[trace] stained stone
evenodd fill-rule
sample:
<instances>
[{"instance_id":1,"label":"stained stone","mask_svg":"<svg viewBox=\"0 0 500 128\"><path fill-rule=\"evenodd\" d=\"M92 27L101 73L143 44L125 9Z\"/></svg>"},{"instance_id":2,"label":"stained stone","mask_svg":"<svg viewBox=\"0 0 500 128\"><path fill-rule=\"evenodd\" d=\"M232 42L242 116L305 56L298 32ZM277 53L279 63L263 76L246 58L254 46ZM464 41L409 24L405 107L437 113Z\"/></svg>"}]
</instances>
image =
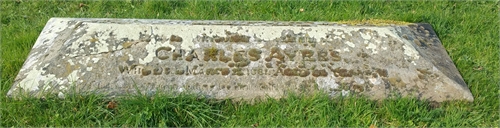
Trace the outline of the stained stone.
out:
<instances>
[{"instance_id":1,"label":"stained stone","mask_svg":"<svg viewBox=\"0 0 500 128\"><path fill-rule=\"evenodd\" d=\"M382 99L397 96L405 96L434 101L461 100L473 101L473 96L430 25L421 23L382 25L352 25L328 22L275 22L253 21L206 21L172 20L116 19L93 19L51 18L44 28L8 93L9 96L28 94L32 96L40 96L46 93L53 93L62 96L70 94L97 93L109 96L118 96L140 92L144 94L188 92L219 99L227 98L248 99L267 96L279 98L291 93L322 91L332 96L366 96L372 99Z\"/></svg>"}]
</instances>

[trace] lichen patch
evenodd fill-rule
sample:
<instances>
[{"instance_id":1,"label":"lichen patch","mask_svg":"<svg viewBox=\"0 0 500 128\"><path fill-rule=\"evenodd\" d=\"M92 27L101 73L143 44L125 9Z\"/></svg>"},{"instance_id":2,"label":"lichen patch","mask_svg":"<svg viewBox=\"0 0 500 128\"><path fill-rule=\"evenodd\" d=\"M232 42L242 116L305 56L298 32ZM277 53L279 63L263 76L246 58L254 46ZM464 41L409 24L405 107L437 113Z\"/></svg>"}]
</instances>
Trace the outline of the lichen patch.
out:
<instances>
[{"instance_id":1,"label":"lichen patch","mask_svg":"<svg viewBox=\"0 0 500 128\"><path fill-rule=\"evenodd\" d=\"M412 60L416 60L420 58L418 57L420 57L418 52L412 47L406 46L408 45L403 45L404 53L406 55L410 57L411 59Z\"/></svg>"}]
</instances>

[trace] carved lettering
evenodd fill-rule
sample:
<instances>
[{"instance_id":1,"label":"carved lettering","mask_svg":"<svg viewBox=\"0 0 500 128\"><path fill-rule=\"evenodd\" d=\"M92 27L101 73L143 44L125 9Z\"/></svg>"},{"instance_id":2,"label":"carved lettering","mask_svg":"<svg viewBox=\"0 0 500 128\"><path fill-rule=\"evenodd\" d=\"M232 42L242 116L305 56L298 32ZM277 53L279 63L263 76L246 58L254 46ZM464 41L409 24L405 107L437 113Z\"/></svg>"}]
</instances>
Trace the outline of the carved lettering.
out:
<instances>
[{"instance_id":1,"label":"carved lettering","mask_svg":"<svg viewBox=\"0 0 500 128\"><path fill-rule=\"evenodd\" d=\"M164 74L168 75L169 73L170 75L170 68L164 68L164 72L163 70Z\"/></svg>"},{"instance_id":2,"label":"carved lettering","mask_svg":"<svg viewBox=\"0 0 500 128\"><path fill-rule=\"evenodd\" d=\"M271 60L276 59L280 63L285 62L285 57L290 61L294 61L297 51L301 52L302 60L307 61L329 61L331 56L333 61L340 61L341 59L339 52L331 49L325 50L319 50L316 55L314 50L306 49L297 50L291 49L282 50L277 47L271 47L269 56L265 57L265 62L271 62ZM231 57L226 56L224 50L211 47L213 48L205 48L203 51L204 56L203 57L203 61L220 61L226 63L231 67L244 67L248 65L252 61L256 61L260 60L262 51L256 48L252 48L248 51L242 50L234 51L233 56ZM165 60L171 57L175 61L184 59L190 62L194 60L199 60L198 54L195 50L191 50L185 55L186 51L182 49L171 50L173 49L169 47L161 47L156 50L156 55L159 60ZM273 68L269 63L265 63L265 66L269 68Z\"/></svg>"},{"instance_id":3,"label":"carved lettering","mask_svg":"<svg viewBox=\"0 0 500 128\"><path fill-rule=\"evenodd\" d=\"M195 59L196 60L198 60L199 61L197 53L193 50L191 50L188 55L188 57L187 55L185 60L187 61L191 61L190 62Z\"/></svg>"},{"instance_id":4,"label":"carved lettering","mask_svg":"<svg viewBox=\"0 0 500 128\"><path fill-rule=\"evenodd\" d=\"M324 51L325 50L321 50L317 52L318 60L319 61L328 61L328 52Z\"/></svg>"},{"instance_id":5,"label":"carved lettering","mask_svg":"<svg viewBox=\"0 0 500 128\"><path fill-rule=\"evenodd\" d=\"M341 59L340 55L339 57L339 52L337 51L329 50L330 53L330 57L331 56L333 61L340 61Z\"/></svg>"},{"instance_id":6,"label":"carved lettering","mask_svg":"<svg viewBox=\"0 0 500 128\"><path fill-rule=\"evenodd\" d=\"M142 74L143 67L141 66L136 65L132 65L131 69L133 70L130 70L129 74L133 74L140 75Z\"/></svg>"},{"instance_id":7,"label":"carved lettering","mask_svg":"<svg viewBox=\"0 0 500 128\"><path fill-rule=\"evenodd\" d=\"M242 76L246 74L243 73L241 68L233 68L232 71L234 75Z\"/></svg>"},{"instance_id":8,"label":"carved lettering","mask_svg":"<svg viewBox=\"0 0 500 128\"><path fill-rule=\"evenodd\" d=\"M270 61L274 58L275 58L279 60L280 61L284 61L285 56L283 54L280 49L281 48L276 47L272 47L270 51L271 51L270 55L265 59L268 63Z\"/></svg>"},{"instance_id":9,"label":"carved lettering","mask_svg":"<svg viewBox=\"0 0 500 128\"><path fill-rule=\"evenodd\" d=\"M285 54L286 54L290 61L294 61L294 58L296 55L297 50L296 50L288 49L290 50L285 50Z\"/></svg>"},{"instance_id":10,"label":"carved lettering","mask_svg":"<svg viewBox=\"0 0 500 128\"><path fill-rule=\"evenodd\" d=\"M249 60L243 57L243 54L245 53L240 53L244 51L238 51L240 52L235 52L233 55L233 61L235 62L235 66L238 67L243 67L247 66L250 62Z\"/></svg>"},{"instance_id":11,"label":"carved lettering","mask_svg":"<svg viewBox=\"0 0 500 128\"><path fill-rule=\"evenodd\" d=\"M192 68L188 69L187 74L196 75L203 74L204 73L203 70L197 70L198 68L199 67L195 66Z\"/></svg>"},{"instance_id":12,"label":"carved lettering","mask_svg":"<svg viewBox=\"0 0 500 128\"><path fill-rule=\"evenodd\" d=\"M124 66L120 65L118 66L120 73L122 73L126 72L130 69L129 68L128 66Z\"/></svg>"},{"instance_id":13,"label":"carved lettering","mask_svg":"<svg viewBox=\"0 0 500 128\"><path fill-rule=\"evenodd\" d=\"M226 56L225 57L225 53L224 50L218 50L219 52L219 61L221 61L225 63L226 63L231 60L231 58Z\"/></svg>"},{"instance_id":14,"label":"carved lettering","mask_svg":"<svg viewBox=\"0 0 500 128\"><path fill-rule=\"evenodd\" d=\"M185 72L185 70L181 70L183 69L179 70L176 70L175 74L178 75L183 75Z\"/></svg>"},{"instance_id":15,"label":"carved lettering","mask_svg":"<svg viewBox=\"0 0 500 128\"><path fill-rule=\"evenodd\" d=\"M144 69L143 67L141 74L144 76L150 75L152 72L149 68L145 67Z\"/></svg>"},{"instance_id":16,"label":"carved lettering","mask_svg":"<svg viewBox=\"0 0 500 128\"><path fill-rule=\"evenodd\" d=\"M311 75L314 77L324 77L328 75L328 72L324 69L315 69L317 64L322 66L320 67L327 67L335 76L350 77L358 72L340 68L332 69L333 62L329 61L331 57L331 61L340 61L341 59L339 52L332 49L324 49L317 51L309 49L294 49L290 47L284 50L283 50L276 46L269 49L269 56L261 56L262 50L255 48L251 48L248 50L234 50L231 56L226 56L226 51L224 50L213 47L209 48L204 48L202 57L205 62L214 63L218 63L222 62L228 64L218 67L198 68L205 64L200 64L193 66L188 66L181 68L175 65L173 70L165 65L157 65L152 67L148 66L142 66L142 64L132 64L131 66L123 65L118 65L119 72L144 76L155 76L163 74L168 75L224 75L222 76L231 75L239 76L250 75L271 75L278 76L301 77L307 77ZM194 60L200 60L196 49L187 51L182 49L176 49L174 50L169 46L157 48L155 52L156 56L159 60L166 60L171 57L173 61L185 60L190 62ZM295 61L294 59L297 55L298 52L303 61L291 63L284 61ZM380 76L387 76L385 71L379 69L374 72ZM305 64L309 61L326 62L324 63L314 64L312 67ZM251 67L245 68L251 63L258 63L262 67ZM358 71L373 76L371 72L366 72ZM258 62L261 58L265 58L263 62ZM290 64L297 67L289 67Z\"/></svg>"},{"instance_id":17,"label":"carved lettering","mask_svg":"<svg viewBox=\"0 0 500 128\"><path fill-rule=\"evenodd\" d=\"M303 50L301 50L301 52L303 60L308 61L316 61L316 59L312 57L314 55L314 51L313 50L305 49Z\"/></svg>"},{"instance_id":18,"label":"carved lettering","mask_svg":"<svg viewBox=\"0 0 500 128\"><path fill-rule=\"evenodd\" d=\"M153 75L158 75L162 74L163 70L162 68L158 67L157 67L153 69Z\"/></svg>"},{"instance_id":19,"label":"carved lettering","mask_svg":"<svg viewBox=\"0 0 500 128\"><path fill-rule=\"evenodd\" d=\"M169 56L170 55L166 54L172 50L170 47L161 47L157 49L155 53L157 54L155 55L159 58L157 59L164 60L169 58Z\"/></svg>"},{"instance_id":20,"label":"carved lettering","mask_svg":"<svg viewBox=\"0 0 500 128\"><path fill-rule=\"evenodd\" d=\"M204 55L203 59L204 61L208 61L212 60L213 61L217 61L217 59L218 49L217 49L213 47L211 48L205 48L204 51Z\"/></svg>"},{"instance_id":21,"label":"carved lettering","mask_svg":"<svg viewBox=\"0 0 500 128\"><path fill-rule=\"evenodd\" d=\"M178 60L182 60L182 56L185 52L185 50L181 49L176 49L175 51L174 49L172 56L172 60L177 61Z\"/></svg>"},{"instance_id":22,"label":"carved lettering","mask_svg":"<svg viewBox=\"0 0 500 128\"><path fill-rule=\"evenodd\" d=\"M253 48L249 50L248 55L250 60L253 61L257 61L261 58L260 53L261 55L262 51L258 49Z\"/></svg>"}]
</instances>

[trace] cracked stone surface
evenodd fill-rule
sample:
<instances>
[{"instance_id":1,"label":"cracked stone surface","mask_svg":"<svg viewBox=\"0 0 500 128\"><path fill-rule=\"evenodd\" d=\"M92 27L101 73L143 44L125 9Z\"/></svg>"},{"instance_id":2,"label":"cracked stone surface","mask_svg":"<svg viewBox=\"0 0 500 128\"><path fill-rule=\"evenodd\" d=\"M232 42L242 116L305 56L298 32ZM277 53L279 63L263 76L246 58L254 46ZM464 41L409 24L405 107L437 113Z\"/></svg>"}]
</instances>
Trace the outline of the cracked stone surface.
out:
<instances>
[{"instance_id":1,"label":"cracked stone surface","mask_svg":"<svg viewBox=\"0 0 500 128\"><path fill-rule=\"evenodd\" d=\"M323 91L332 96L363 95L373 99L381 99L397 96L409 96L432 101L461 100L474 101L470 91L430 25L417 23L404 25L375 26L371 25L356 26L326 22L275 22L253 21L206 21L172 20L110 19L92 19L52 18L47 22L7 95L13 96L25 93L34 96L40 96L44 93L52 93L62 95L77 93L99 93L112 96L134 93L152 94L158 92L187 92L200 94L215 98L238 98L249 99L268 96L273 97L281 97L291 92L300 92Z\"/></svg>"}]
</instances>

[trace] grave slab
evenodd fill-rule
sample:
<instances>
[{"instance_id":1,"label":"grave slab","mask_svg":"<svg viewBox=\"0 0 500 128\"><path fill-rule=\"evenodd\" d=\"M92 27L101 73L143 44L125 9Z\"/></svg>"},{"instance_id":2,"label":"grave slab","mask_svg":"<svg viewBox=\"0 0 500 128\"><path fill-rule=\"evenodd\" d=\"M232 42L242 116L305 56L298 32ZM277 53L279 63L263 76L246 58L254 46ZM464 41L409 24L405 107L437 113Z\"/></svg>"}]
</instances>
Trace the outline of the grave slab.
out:
<instances>
[{"instance_id":1,"label":"grave slab","mask_svg":"<svg viewBox=\"0 0 500 128\"><path fill-rule=\"evenodd\" d=\"M46 93L53 93L63 97L75 93L96 93L112 96L137 93L150 94L161 92L173 93L184 92L194 93L218 99L230 98L243 99L251 99L259 97L282 97L290 93L298 93L322 91L332 96L366 96L372 99L382 99L398 96L405 96L434 101L461 100L473 101L473 97L466 84L438 38L430 24L417 23L382 25L351 25L332 22L279 22L257 21L211 21L132 19L97 19L51 18L41 33L7 95L12 96L23 94L39 97Z\"/></svg>"}]
</instances>

